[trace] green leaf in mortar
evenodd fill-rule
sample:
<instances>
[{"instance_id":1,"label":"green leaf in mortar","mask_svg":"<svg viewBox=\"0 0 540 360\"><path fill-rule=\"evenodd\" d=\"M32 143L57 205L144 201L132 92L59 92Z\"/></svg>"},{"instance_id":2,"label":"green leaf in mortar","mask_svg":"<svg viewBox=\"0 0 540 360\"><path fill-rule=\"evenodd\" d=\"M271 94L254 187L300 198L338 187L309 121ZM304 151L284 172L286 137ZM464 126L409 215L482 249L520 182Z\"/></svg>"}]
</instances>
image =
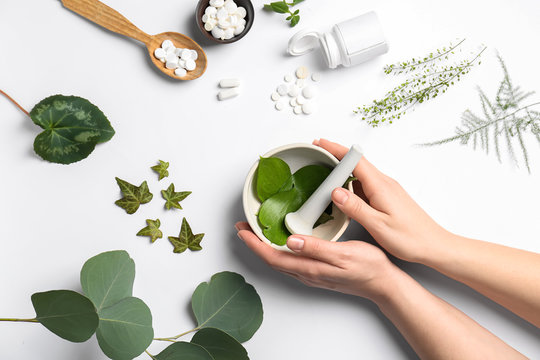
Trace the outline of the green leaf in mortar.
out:
<instances>
[{"instance_id":1,"label":"green leaf in mortar","mask_svg":"<svg viewBox=\"0 0 540 360\"><path fill-rule=\"evenodd\" d=\"M95 332L98 326L99 321L97 312L92 302L84 296L76 292L68 290L54 290L52 291L37 293L33 294L31 298L36 314L36 320L52 332L62 338L72 342L83 342L89 339Z\"/></svg>"},{"instance_id":2,"label":"green leaf in mortar","mask_svg":"<svg viewBox=\"0 0 540 360\"><path fill-rule=\"evenodd\" d=\"M331 172L329 168L318 165L309 165L300 169L292 175L288 181L284 184L282 189L291 189L289 190L281 191L264 201L258 213L258 218L263 230L265 237L277 245L285 245L288 237L291 235L284 223L285 216L289 213L298 210L302 205L321 184Z\"/></svg>"},{"instance_id":3,"label":"green leaf in mortar","mask_svg":"<svg viewBox=\"0 0 540 360\"><path fill-rule=\"evenodd\" d=\"M284 184L291 176L291 171L287 163L276 157L262 158L261 156L257 170L257 177L256 186L257 194L261 202L263 202L270 197L278 192Z\"/></svg>"},{"instance_id":4,"label":"green leaf in mortar","mask_svg":"<svg viewBox=\"0 0 540 360\"><path fill-rule=\"evenodd\" d=\"M201 283L195 290L192 296L192 308L198 324L199 329L208 327L216 328L225 332L234 338L239 342L243 342L249 340L261 325L263 318L263 310L261 300L253 286L245 282L244 278L239 274L231 272L222 272L213 275L210 281Z\"/></svg>"},{"instance_id":5,"label":"green leaf in mortar","mask_svg":"<svg viewBox=\"0 0 540 360\"><path fill-rule=\"evenodd\" d=\"M216 360L206 349L199 345L193 343L183 342L176 342L166 348L161 352L153 357L153 359L160 360Z\"/></svg>"},{"instance_id":6,"label":"green leaf in mortar","mask_svg":"<svg viewBox=\"0 0 540 360\"><path fill-rule=\"evenodd\" d=\"M45 130L36 137L34 144L34 151L45 160L56 163L67 164L79 161L87 157L94 149L96 144L105 142L111 139L115 133L109 121L100 109L85 99L75 96L54 95L44 99L35 106L29 114L34 123Z\"/></svg>"},{"instance_id":7,"label":"green leaf in mortar","mask_svg":"<svg viewBox=\"0 0 540 360\"><path fill-rule=\"evenodd\" d=\"M235 339L226 333L218 329L212 328L205 328L198 331L192 338L191 342L201 346L210 353L215 360L249 360L247 352L243 346Z\"/></svg>"}]
</instances>

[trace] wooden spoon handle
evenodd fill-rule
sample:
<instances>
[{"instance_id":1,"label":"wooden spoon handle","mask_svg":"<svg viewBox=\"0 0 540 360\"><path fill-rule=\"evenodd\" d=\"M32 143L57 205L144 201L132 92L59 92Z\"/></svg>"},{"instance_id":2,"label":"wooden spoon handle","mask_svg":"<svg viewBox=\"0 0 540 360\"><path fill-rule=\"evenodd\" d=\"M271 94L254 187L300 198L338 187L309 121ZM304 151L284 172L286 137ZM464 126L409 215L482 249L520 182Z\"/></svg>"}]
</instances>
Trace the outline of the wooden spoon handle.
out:
<instances>
[{"instance_id":1,"label":"wooden spoon handle","mask_svg":"<svg viewBox=\"0 0 540 360\"><path fill-rule=\"evenodd\" d=\"M139 29L118 12L97 0L61 0L64 6L69 9L103 27L109 30L117 33L140 41L146 44L150 42L150 35L147 34Z\"/></svg>"}]
</instances>

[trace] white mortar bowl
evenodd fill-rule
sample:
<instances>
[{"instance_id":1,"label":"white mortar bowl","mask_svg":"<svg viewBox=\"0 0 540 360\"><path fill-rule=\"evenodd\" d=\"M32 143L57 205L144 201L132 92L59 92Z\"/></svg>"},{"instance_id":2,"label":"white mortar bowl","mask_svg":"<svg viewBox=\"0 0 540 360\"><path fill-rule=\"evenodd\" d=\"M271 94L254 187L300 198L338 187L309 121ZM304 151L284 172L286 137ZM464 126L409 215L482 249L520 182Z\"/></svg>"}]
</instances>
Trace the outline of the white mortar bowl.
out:
<instances>
[{"instance_id":1,"label":"white mortar bowl","mask_svg":"<svg viewBox=\"0 0 540 360\"><path fill-rule=\"evenodd\" d=\"M333 168L340 162L329 152L315 145L299 143L295 143L279 147L269 151L262 157L277 157L285 161L289 166L292 173L307 165L323 165ZM245 215L249 224L256 235L263 241L277 249L290 251L286 245L281 246L274 244L264 236L256 214L258 213L261 203L256 194L256 171L260 160L257 160L250 170L246 178L243 190L243 204ZM350 219L333 204L332 215L334 219L324 224L317 227L313 230L313 236L330 241L337 241L344 232L350 223ZM348 189L353 192L352 183L348 183Z\"/></svg>"}]
</instances>

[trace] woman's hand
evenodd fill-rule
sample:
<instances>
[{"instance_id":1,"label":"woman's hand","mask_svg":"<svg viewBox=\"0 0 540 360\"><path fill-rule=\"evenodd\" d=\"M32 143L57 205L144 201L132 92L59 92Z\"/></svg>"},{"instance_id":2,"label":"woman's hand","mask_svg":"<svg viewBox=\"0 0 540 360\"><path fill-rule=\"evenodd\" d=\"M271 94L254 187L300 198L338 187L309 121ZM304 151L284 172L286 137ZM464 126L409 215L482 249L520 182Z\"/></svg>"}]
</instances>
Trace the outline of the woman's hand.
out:
<instances>
[{"instance_id":1,"label":"woman's hand","mask_svg":"<svg viewBox=\"0 0 540 360\"><path fill-rule=\"evenodd\" d=\"M399 270L394 266L380 249L370 244L361 241L337 242L331 242L310 236L294 235L288 238L287 245L295 254L275 249L260 240L251 230L248 224L240 221L236 226L240 238L245 242L247 246L273 268L294 277L309 286L324 288L367 298L375 301L386 294L390 278Z\"/></svg>"},{"instance_id":2,"label":"woman's hand","mask_svg":"<svg viewBox=\"0 0 540 360\"><path fill-rule=\"evenodd\" d=\"M354 194L343 188L336 188L332 194L332 200L341 211L361 224L383 248L395 256L408 261L420 262L425 255L430 253L451 235L439 225L425 212L420 207L396 181L382 173L363 156L352 174L359 180L354 182ZM320 146L341 160L348 151L347 147L322 139L314 141L314 145Z\"/></svg>"}]
</instances>

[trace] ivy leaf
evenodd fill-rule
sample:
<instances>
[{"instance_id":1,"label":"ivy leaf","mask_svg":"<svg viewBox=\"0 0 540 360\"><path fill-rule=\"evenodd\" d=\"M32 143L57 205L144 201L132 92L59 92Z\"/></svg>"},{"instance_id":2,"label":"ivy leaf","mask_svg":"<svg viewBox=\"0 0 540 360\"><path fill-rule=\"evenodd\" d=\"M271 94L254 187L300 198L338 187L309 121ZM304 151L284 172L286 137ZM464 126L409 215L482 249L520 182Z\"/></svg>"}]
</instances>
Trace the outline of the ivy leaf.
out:
<instances>
[{"instance_id":1,"label":"ivy leaf","mask_svg":"<svg viewBox=\"0 0 540 360\"><path fill-rule=\"evenodd\" d=\"M167 190L161 190L162 197L166 200L165 206L168 211L172 208L183 209L179 203L179 202L183 200L192 193L191 191L175 192L175 187L173 183L171 183Z\"/></svg>"},{"instance_id":2,"label":"ivy leaf","mask_svg":"<svg viewBox=\"0 0 540 360\"><path fill-rule=\"evenodd\" d=\"M256 188L259 199L263 202L270 197L278 192L289 178L291 177L291 171L289 165L280 158L274 157L265 158L261 157L258 164L257 173Z\"/></svg>"},{"instance_id":3,"label":"ivy leaf","mask_svg":"<svg viewBox=\"0 0 540 360\"><path fill-rule=\"evenodd\" d=\"M162 238L163 234L161 230L159 230L160 224L160 220L158 219L154 220L148 219L146 219L147 226L141 229L136 235L139 236L149 236L152 243L154 243L158 238Z\"/></svg>"},{"instance_id":4,"label":"ivy leaf","mask_svg":"<svg viewBox=\"0 0 540 360\"><path fill-rule=\"evenodd\" d=\"M146 180L138 187L129 183L126 181L116 177L116 181L124 197L116 201L115 204L124 209L128 214L132 214L136 212L141 204L148 203L153 198L153 194L150 192Z\"/></svg>"},{"instance_id":5,"label":"ivy leaf","mask_svg":"<svg viewBox=\"0 0 540 360\"><path fill-rule=\"evenodd\" d=\"M169 166L169 162L165 162L161 160L158 160L159 164L151 167L151 169L155 171L158 175L158 181L164 178L169 176L168 168Z\"/></svg>"},{"instance_id":6,"label":"ivy leaf","mask_svg":"<svg viewBox=\"0 0 540 360\"><path fill-rule=\"evenodd\" d=\"M34 144L34 151L45 160L56 163L67 164L79 161L87 157L94 149L96 144L105 142L111 139L115 133L109 121L100 109L85 99L75 96L54 95L46 98L41 101L33 108L29 114L34 123L45 130L36 137Z\"/></svg>"},{"instance_id":7,"label":"ivy leaf","mask_svg":"<svg viewBox=\"0 0 540 360\"><path fill-rule=\"evenodd\" d=\"M76 292L68 290L55 290L51 291L38 293L33 294L31 298L36 314L36 320L52 332L62 338L72 342L83 342L89 339L95 332L99 323L98 315L92 302L84 296Z\"/></svg>"},{"instance_id":8,"label":"ivy leaf","mask_svg":"<svg viewBox=\"0 0 540 360\"><path fill-rule=\"evenodd\" d=\"M285 1L276 1L278 2L273 2L269 4L271 10L277 13L288 13L289 11L289 7Z\"/></svg>"},{"instance_id":9,"label":"ivy leaf","mask_svg":"<svg viewBox=\"0 0 540 360\"><path fill-rule=\"evenodd\" d=\"M181 229L180 233L178 237L174 237L170 236L168 238L171 243L174 247L173 253L180 253L184 252L188 248L193 251L198 251L203 249L200 244L205 234L203 233L194 235L190 226L185 217L184 217L182 221Z\"/></svg>"},{"instance_id":10,"label":"ivy leaf","mask_svg":"<svg viewBox=\"0 0 540 360\"><path fill-rule=\"evenodd\" d=\"M161 352L153 357L153 359L158 360L216 360L206 349L201 346L194 343L180 341L172 344L166 348Z\"/></svg>"},{"instance_id":11,"label":"ivy leaf","mask_svg":"<svg viewBox=\"0 0 540 360\"><path fill-rule=\"evenodd\" d=\"M199 284L192 296L192 308L197 321L198 328L215 328L225 332L234 338L239 342L243 342L249 340L261 325L263 318L263 310L261 300L253 286L245 282L245 280L241 275L231 272L222 272L213 275L210 281Z\"/></svg>"},{"instance_id":12,"label":"ivy leaf","mask_svg":"<svg viewBox=\"0 0 540 360\"><path fill-rule=\"evenodd\" d=\"M248 354L245 348L234 338L221 330L214 328L203 328L194 335L191 342L201 346L212 355L215 360L249 360Z\"/></svg>"},{"instance_id":13,"label":"ivy leaf","mask_svg":"<svg viewBox=\"0 0 540 360\"><path fill-rule=\"evenodd\" d=\"M296 26L298 24L300 20L300 16L298 15L294 15L291 20L290 25L292 27Z\"/></svg>"}]
</instances>

